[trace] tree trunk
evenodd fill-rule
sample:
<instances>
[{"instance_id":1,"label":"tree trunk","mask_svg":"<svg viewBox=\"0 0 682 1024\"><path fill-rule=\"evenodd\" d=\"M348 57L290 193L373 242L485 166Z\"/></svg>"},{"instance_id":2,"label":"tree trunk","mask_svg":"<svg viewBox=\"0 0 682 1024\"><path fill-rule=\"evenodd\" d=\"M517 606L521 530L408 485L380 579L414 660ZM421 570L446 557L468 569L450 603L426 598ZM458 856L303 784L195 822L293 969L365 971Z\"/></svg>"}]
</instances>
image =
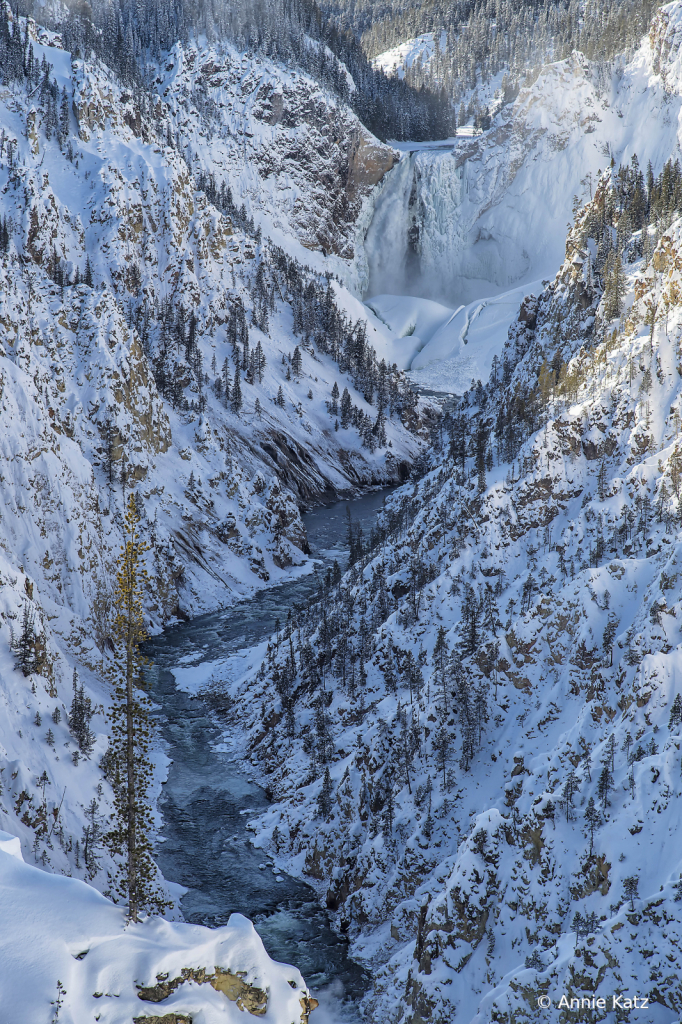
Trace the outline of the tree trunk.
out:
<instances>
[{"instance_id":1,"label":"tree trunk","mask_svg":"<svg viewBox=\"0 0 682 1024\"><path fill-rule=\"evenodd\" d=\"M133 692L134 656L132 631L133 615L133 595L131 586L128 599L129 627L129 635L126 653L126 756L127 778L127 827L129 915L132 921L137 922L138 916L136 846L136 787L134 737Z\"/></svg>"}]
</instances>

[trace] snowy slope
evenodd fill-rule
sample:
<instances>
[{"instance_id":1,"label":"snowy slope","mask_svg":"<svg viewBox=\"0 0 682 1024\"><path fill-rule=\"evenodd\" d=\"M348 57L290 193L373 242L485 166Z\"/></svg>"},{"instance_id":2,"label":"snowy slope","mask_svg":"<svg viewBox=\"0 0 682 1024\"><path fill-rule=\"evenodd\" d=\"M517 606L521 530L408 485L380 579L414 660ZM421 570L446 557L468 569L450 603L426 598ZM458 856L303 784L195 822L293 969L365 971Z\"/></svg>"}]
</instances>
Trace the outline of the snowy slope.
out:
<instances>
[{"instance_id":1,"label":"snowy slope","mask_svg":"<svg viewBox=\"0 0 682 1024\"><path fill-rule=\"evenodd\" d=\"M201 1020L208 1024L234 1024L242 1020L245 1008L271 1024L307 1023L307 1014L314 1006L298 969L272 962L250 922L236 913L223 928L212 929L151 918L139 924L126 924L124 912L82 881L49 875L23 862L17 839L0 831L0 900L3 914L0 941L0 996L7 1019L22 1021L57 1020L72 1024L94 1019L111 1024L128 1024L133 1019ZM168 989L164 997L163 981Z\"/></svg>"},{"instance_id":2,"label":"snowy slope","mask_svg":"<svg viewBox=\"0 0 682 1024\"><path fill-rule=\"evenodd\" d=\"M238 148L237 131L215 124L203 151L231 162L224 176L239 212L229 216L210 202L181 139L183 125L196 143L204 117L182 97L189 65L217 55L208 49L177 49L160 74L158 104L150 105L121 86L107 66L65 53L59 38L28 21L35 60L47 60L58 89L66 89L69 124L60 143L37 90L18 81L0 90L0 220L8 235L0 266L0 719L0 828L19 838L26 862L46 872L75 876L106 892L111 863L103 853L84 861L86 811L95 802L100 825L111 811L111 790L99 764L107 746L109 689L102 679L105 645L96 646L95 600L111 594L115 560L121 547L123 503L134 489L142 510L142 532L150 546L145 616L152 631L177 618L224 606L307 567L301 508L333 495L401 479L424 444L418 406L410 399L409 418L396 390L392 410L386 408L385 441L369 447L356 425L338 426L327 408L334 384L347 389L358 417L374 424L378 413L338 361L320 347L318 333L294 333L292 298L275 244L249 222L266 208L263 226L288 238L288 252L303 254L302 286L326 285L323 255L305 248L339 200L349 216L338 219L338 249L351 244L355 218L392 151L371 137L347 109L334 105L311 79L229 50L221 52L227 68L245 71L215 87L233 112L239 97L241 134L260 123L254 111L242 111L247 94L254 105L263 80L286 85L282 110L302 121L310 114L310 132L295 121L282 130L268 123L267 132L279 134L297 199L278 213L268 169ZM75 669L93 703L94 750L82 757L67 726ZM241 302L252 351L260 344L266 364L250 383L227 332ZM16 667L9 641L21 632L25 614L34 624L41 656L37 671L27 677ZM323 129L334 140L338 176L321 192L310 166L310 147L321 145ZM347 334L374 319L348 289L334 281L329 288ZM232 383L239 373L244 403L238 412L215 389L226 362ZM255 282L262 268L268 320L254 323ZM167 760L157 751L152 796L159 792ZM157 369L164 345L167 350L165 381ZM269 136L260 140L261 152L276 150ZM301 356L299 373L292 370L296 345ZM305 224L291 211L307 210Z\"/></svg>"},{"instance_id":3,"label":"snowy slope","mask_svg":"<svg viewBox=\"0 0 682 1024\"><path fill-rule=\"evenodd\" d=\"M372 62L377 67L381 69L388 75L395 75L400 78L405 78L405 69L410 69L418 61L422 67L428 67L429 63L435 52L435 38L434 33L428 32L406 41L374 57Z\"/></svg>"},{"instance_id":4,"label":"snowy slope","mask_svg":"<svg viewBox=\"0 0 682 1024\"><path fill-rule=\"evenodd\" d=\"M569 234L561 270L541 294L524 302L505 344L501 370L457 405L425 478L393 495L384 538L351 571L313 616L298 621L291 635L260 646L250 660L264 662L261 673L242 675L236 663L212 667L244 709L253 768L276 792L272 807L256 823L262 844L277 862L312 879L378 980L365 1008L370 1021L451 1021L455 1024L570 1019L570 999L589 999L590 1020L640 1019L648 1024L674 1024L682 1009L679 827L682 700L680 485L682 220L663 231L652 258L633 257L626 266L621 314L613 318L581 255L593 210L603 201L608 174ZM534 393L541 424L509 450L513 431ZM491 424L491 460L475 463L479 424ZM561 374L548 386L547 368L555 355ZM265 729L261 703L273 710Z\"/></svg>"},{"instance_id":5,"label":"snowy slope","mask_svg":"<svg viewBox=\"0 0 682 1024\"><path fill-rule=\"evenodd\" d=\"M365 305L375 313L389 334L382 351L387 351L387 359L410 371L409 378L421 387L438 392L461 394L468 389L472 380L486 380L490 374L494 358L500 358L506 340L509 326L517 317L520 304L529 291L542 291L542 283L538 281L452 310L431 300L408 296L382 295L366 300Z\"/></svg>"}]
</instances>

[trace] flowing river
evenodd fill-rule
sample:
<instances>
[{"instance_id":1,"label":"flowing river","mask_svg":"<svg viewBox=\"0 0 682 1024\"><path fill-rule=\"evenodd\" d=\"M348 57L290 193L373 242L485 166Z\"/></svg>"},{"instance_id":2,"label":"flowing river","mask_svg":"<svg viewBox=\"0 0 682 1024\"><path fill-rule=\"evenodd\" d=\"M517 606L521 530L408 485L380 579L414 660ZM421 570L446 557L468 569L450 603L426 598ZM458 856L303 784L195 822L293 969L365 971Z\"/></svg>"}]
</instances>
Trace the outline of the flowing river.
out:
<instances>
[{"instance_id":1,"label":"flowing river","mask_svg":"<svg viewBox=\"0 0 682 1024\"><path fill-rule=\"evenodd\" d=\"M145 644L145 654L152 660L153 698L158 707L157 718L167 754L173 760L160 804L164 822L158 860L164 877L187 888L180 905L186 921L214 926L226 923L231 913L239 912L253 920L272 959L297 965L320 1004L312 1024L350 1024L361 1019L356 1008L370 979L348 956L346 942L331 929L327 915L308 884L278 871L250 842L247 817L267 806L268 799L263 789L249 781L238 759L216 750L221 730L201 699L177 689L172 668L215 661L256 644L273 632L278 617L283 624L293 602L305 602L318 587L317 574L311 573L260 592L225 611L208 615L168 629ZM342 501L304 515L311 550L323 570L336 559L343 568L347 560L346 539L347 507L367 537L387 492L377 491L351 502Z\"/></svg>"}]
</instances>

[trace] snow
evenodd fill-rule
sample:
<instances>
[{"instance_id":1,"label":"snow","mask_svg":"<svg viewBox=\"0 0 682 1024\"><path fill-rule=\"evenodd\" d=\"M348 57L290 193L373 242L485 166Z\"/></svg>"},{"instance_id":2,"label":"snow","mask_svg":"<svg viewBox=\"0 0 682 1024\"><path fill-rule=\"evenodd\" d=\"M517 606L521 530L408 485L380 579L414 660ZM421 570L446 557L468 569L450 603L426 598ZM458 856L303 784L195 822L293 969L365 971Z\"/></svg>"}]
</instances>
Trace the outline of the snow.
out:
<instances>
[{"instance_id":1,"label":"snow","mask_svg":"<svg viewBox=\"0 0 682 1024\"><path fill-rule=\"evenodd\" d=\"M406 41L378 55L371 60L374 66L384 71L385 75L404 78L406 69L411 69L415 63L419 62L424 69L428 66L435 53L436 43L434 33L428 32ZM443 31L438 43L441 47L445 45L445 34Z\"/></svg>"},{"instance_id":2,"label":"snow","mask_svg":"<svg viewBox=\"0 0 682 1024\"><path fill-rule=\"evenodd\" d=\"M136 986L154 986L159 975L177 978L185 968L242 972L245 983L268 992L267 1012L260 1018L271 1024L290 1024L301 1019L301 998L309 995L298 969L271 961L250 921L234 913L226 926L214 929L151 918L137 924L126 924L124 912L83 881L51 875L22 862L15 838L0 832L0 904L2 908L2 928L0 932L0 997L7 1020L36 1021L55 1019L58 980L65 990L57 1018L65 1024L81 1024L86 1020L100 1020L105 1024L122 1024L145 1014L184 1013L209 1024L243 1021L243 1009L208 984L186 982L161 1003L140 1002Z\"/></svg>"},{"instance_id":3,"label":"snow","mask_svg":"<svg viewBox=\"0 0 682 1024\"><path fill-rule=\"evenodd\" d=\"M583 212L567 243L569 255L543 296L535 335L526 321L513 324L504 353L512 375L507 396L520 384L534 385L545 353L557 351L579 383L573 397L555 396L541 425L508 463L498 447L483 490L478 490L471 452L462 475L448 456L447 433L426 477L392 497L399 525L343 585L349 591L340 617L331 601L326 613L356 646L367 624L372 635L366 682L342 686L335 635L325 684L331 739L332 810L326 822L315 809L322 782L309 748L318 730L317 693L309 680L296 691L296 727L293 739L273 729L268 752L254 749L251 769L275 791L274 803L254 822L263 849L284 868L312 876L323 899L338 900L338 920L352 937L352 952L375 970L376 988L364 1007L370 1020L391 1020L417 1013L462 1024L482 1024L515 1016L554 1022L562 994L647 999L650 1005L637 1016L649 1024L679 1021L678 968L682 936L677 887L682 869L678 840L682 801L680 723L669 717L682 677L679 501L674 480L679 471L682 220L665 231L653 261L629 264L623 313L588 347L578 327L594 314L578 298L583 271L569 256L579 239ZM464 729L463 712L445 714L434 649L441 625L453 654L445 677L454 689L459 662L468 693L487 682L488 711L480 749L467 767L459 760ZM238 751L262 729L263 709L281 710L269 670L264 681L233 663L222 666L226 688L250 714L228 732L225 743ZM500 577L497 676L482 656L466 657L462 623L473 596L479 602ZM420 305L383 295L371 303L398 335L418 320ZM409 787L401 766L401 708L416 721L418 738ZM411 605L409 578L417 550L430 571L417 616ZM440 722L446 725L453 746L444 781L434 742ZM647 302L659 307L668 288L678 297L655 326L650 353ZM314 623L296 648L301 681L306 673L301 653L310 638L315 659L326 643ZM401 666L408 651L422 665L423 683L413 695ZM590 797L600 813L592 856L584 816ZM603 798L597 780L613 755L613 785ZM389 778L394 800L391 827L380 802ZM572 807L562 797L569 772L575 771L578 785ZM612 664L603 636L608 621L617 622ZM492 308L488 328L491 338L507 312ZM548 991L553 1009L539 1013L533 997ZM478 303L469 307L470 331L485 313ZM577 933L577 915L594 920L589 934ZM592 553L598 531L607 547L595 563ZM639 891L630 904L625 886L636 877ZM423 788L431 783L429 835ZM532 599L524 606L524 589L532 576ZM388 685L389 664L397 678L397 691ZM634 527L622 530L628 510Z\"/></svg>"},{"instance_id":4,"label":"snow","mask_svg":"<svg viewBox=\"0 0 682 1024\"><path fill-rule=\"evenodd\" d=\"M226 357L235 365L225 326L230 305L239 296L250 315L252 282L268 245L241 231L209 203L190 173L188 140L201 151L202 167L226 182L251 213L319 272L328 266L319 246L312 252L303 243L332 228L329 193L319 188L309 155L328 129L340 148L360 136L386 158L394 157L311 79L227 47L181 46L159 73L166 121L179 146L167 146L150 123L136 126L136 102L101 62L73 58L41 31L33 51L47 59L73 99L72 160L46 132L33 102L18 85L0 90L0 216L10 219L11 249L0 257L0 717L0 828L14 839L2 841L2 857L22 855L30 876L72 880L73 899L108 888L112 859L100 848L96 865L83 863L85 809L94 801L103 822L112 811L112 790L99 765L107 746L110 694L90 617L98 585L110 587L122 539L122 507L134 487L144 507L142 531L152 548L147 565L152 581L144 620L153 632L179 617L228 606L266 586L310 570L299 507L336 491L347 494L396 476L398 462L409 464L424 444L393 415L386 426L390 446L370 454L354 427L335 429L325 404L336 381L365 411L376 414L337 363L308 343L303 350L301 380L286 375L295 345L291 307L273 290L268 334L250 324L250 346L261 342L267 362L262 381L243 385L244 406L239 417L207 386L204 412L196 411L198 392L188 385L184 395L195 407L183 410L158 393L150 357L162 329L157 321L146 338L135 304L157 310L181 296L197 318L197 344L204 370L214 380ZM209 124L183 97L198 66L214 59L222 122ZM81 757L68 726L74 668L94 704L92 755ZM41 670L25 678L9 649L10 637L19 631L27 608L46 647ZM282 91L298 119L290 130L259 118L263 82ZM57 285L46 273L54 254L72 271L92 262L93 285ZM356 295L334 282L339 305L354 320L372 318ZM359 187L346 224L338 224L339 249L353 244L353 218L370 191ZM157 748L150 796L156 801L167 770L167 757ZM35 998L54 997L57 976L70 988L60 959ZM109 481L106 466L106 423L112 424L115 473ZM276 183L264 166L280 144L282 161ZM108 923L121 917L103 898L94 905ZM295 166L283 159L295 138L304 154ZM47 1020L49 998L38 1014L27 1008L23 1020ZM286 178L294 193L291 208L278 187ZM247 155L236 130L257 139ZM328 259L349 274L350 257ZM120 480L123 449L128 472L125 488ZM303 124L311 103L319 118ZM286 407L273 401L281 385ZM14 140L13 161L8 160L7 140ZM221 994L201 994L206 1006ZM182 345L171 345L180 363Z\"/></svg>"},{"instance_id":5,"label":"snow","mask_svg":"<svg viewBox=\"0 0 682 1024\"><path fill-rule=\"evenodd\" d=\"M261 390L245 386L245 410L239 419L209 392L204 414L185 414L161 398L128 307L132 266L150 303L186 293L196 311L204 370L229 355L225 310L237 294L247 302L263 248L214 210L191 180L201 168L227 183L267 235L314 269L336 273L335 300L350 320L366 319L369 345L425 388L460 394L472 379L485 381L523 300L562 264L573 195L588 201L600 168L637 156L656 170L680 149L682 134L682 3L665 7L640 51L609 74L577 54L547 68L483 134L400 148L402 157L376 188L366 184L349 198L340 176L351 140L361 138L381 162L394 156L308 76L203 40L177 44L155 81L175 147L133 130L135 107L104 66L37 42L80 111L72 161L26 121L31 105L19 89L0 92L0 127L16 144L14 166L0 153L0 213L15 223L13 248L0 262L1 383L0 570L0 829L0 985L3 1011L16 1020L46 1020L60 980L67 989L59 1020L125 1022L144 1010L134 987L184 967L241 970L272 993L265 1020L285 1024L301 1018L299 972L270 962L250 924L239 917L215 932L165 919L124 927L123 913L96 890L106 887L107 858L91 878L76 851L90 801L109 813L112 793L97 766L106 746L108 692L88 619L97 580L110 578L121 538L122 488L104 472L102 431L109 411L125 444L146 511L145 530L162 554L158 580L177 572L179 607L147 609L153 630L175 615L217 608L309 569L295 538L300 525L297 501L388 479L386 450L369 456L354 431L335 430L325 405L335 381L368 413L372 410L329 356L304 349L302 380L285 379L294 339L290 307L275 297L268 334L250 331L267 352ZM328 824L315 817L320 786L300 737L315 735L316 710L303 692L296 710L298 733L265 758L276 799L255 826L278 871L313 872L322 900L354 856L361 882L353 894L352 949L377 971L374 1018L391 1020L412 983L452 1022L488 1024L492 1005L517 1013L520 984L564 985L595 956L602 985L618 985L613 959L642 986L672 976L682 940L673 884L679 876L680 736L668 719L681 677L678 509L672 496L678 444L680 310L656 328L651 397L640 390L649 343L634 285L661 294L678 273L682 224L669 233L675 258L663 273L631 269L625 308L632 327L594 363L576 336L566 357L581 379L574 404L565 404L508 465L492 464L484 492L440 466L396 496L415 517L353 585L358 609L390 594L391 607L375 629L362 708L337 689L332 695L334 816ZM471 768L440 788L429 715L439 718L432 653L439 624L453 647L459 640L466 580L479 592L504 567L508 624L498 632L505 664L484 738ZM428 688L415 699L420 748L412 793L396 788L395 841L363 827L368 792L394 773L392 731L409 695L388 691L381 668L400 649L422 659ZM608 867L608 893L570 894L586 870L582 817L612 734L617 744L614 790L597 846ZM178 683L190 689L221 670L241 705L243 730L256 733L263 705L279 703L272 682L253 679L263 648L220 665L181 666ZM640 509L643 495L669 512L651 525L650 539L593 568L587 565L596 521L614 531L626 506ZM78 762L66 720L75 666L96 706L94 752ZM27 607L45 638L47 664L31 680L16 669L8 642ZM243 1019L218 991L188 982L166 1004L206 1022ZM545 815L583 741L590 746L592 778L582 762L574 823ZM424 589L425 615L414 623L403 597L415 551L437 570ZM53 250L73 267L92 259L95 287L57 287L43 272ZM275 437L310 459L301 477L281 484L284 468L265 451ZM395 418L386 426L395 458L408 463L423 445ZM397 72L435 49L423 36L391 59ZM582 945L571 924L576 909L599 916L598 931ZM619 617L612 672L600 649L609 610ZM489 932L473 947L458 915L463 903ZM432 779L433 841L424 841L426 805L413 799ZM520 610L530 571L545 574L531 609ZM206 117L186 101L201 84L216 106ZM634 913L622 898L624 878L641 877ZM629 730L643 754L629 766L622 748ZM595 476L602 461L609 472L604 500L595 497ZM658 1007L648 1020L670 1024L680 1004ZM158 794L167 763L155 752L153 794ZM224 744L242 758L247 747L240 730ZM540 827L544 846L535 864L531 834ZM541 339L549 360L557 346L549 327ZM420 955L414 953L422 905L426 907ZM459 533L447 519L454 508L467 526ZM543 958L543 970L524 966L533 951ZM336 216L340 194L349 200L347 217ZM561 573L557 543L574 570ZM272 850L275 824L287 846ZM282 385L285 410L270 400ZM280 511L292 536L279 536Z\"/></svg>"},{"instance_id":6,"label":"snow","mask_svg":"<svg viewBox=\"0 0 682 1024\"><path fill-rule=\"evenodd\" d=\"M433 392L460 394L467 390L472 380L487 380L495 356L500 357L506 341L509 326L518 316L519 307L527 294L540 293L543 284L540 281L453 309L431 300L411 296L379 295L365 300L365 304L377 317L387 335L383 344L375 339L373 347L390 361L407 370L413 382Z\"/></svg>"},{"instance_id":7,"label":"snow","mask_svg":"<svg viewBox=\"0 0 682 1024\"><path fill-rule=\"evenodd\" d=\"M400 369L408 369L412 366L417 355L430 340L436 331L451 319L453 311L437 303L409 296L379 295L367 300L365 304L390 331L392 346L391 350L387 350L387 358L397 363Z\"/></svg>"}]
</instances>

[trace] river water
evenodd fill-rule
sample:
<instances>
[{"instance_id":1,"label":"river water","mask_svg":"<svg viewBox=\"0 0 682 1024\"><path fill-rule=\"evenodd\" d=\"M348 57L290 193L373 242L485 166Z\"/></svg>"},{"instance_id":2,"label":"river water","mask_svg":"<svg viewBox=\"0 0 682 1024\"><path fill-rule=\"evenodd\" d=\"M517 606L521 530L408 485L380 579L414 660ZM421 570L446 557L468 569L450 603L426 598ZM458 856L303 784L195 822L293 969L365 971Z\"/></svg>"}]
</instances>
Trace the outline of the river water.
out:
<instances>
[{"instance_id":1,"label":"river water","mask_svg":"<svg viewBox=\"0 0 682 1024\"><path fill-rule=\"evenodd\" d=\"M272 959L297 965L320 1004L312 1024L349 1024L361 1020L357 1006L370 981L364 971L348 957L346 941L331 929L326 911L320 907L312 887L275 869L251 843L247 825L249 812L257 813L269 803L264 791L248 779L238 760L216 749L221 731L201 699L176 688L173 667L212 662L259 643L273 632L277 618L283 623L292 604L307 601L317 588L319 575L336 558L343 569L347 560L346 539L347 507L367 536L388 492L379 490L351 502L342 501L304 515L312 555L320 562L318 571L265 590L227 610L171 627L145 644L145 653L152 661L153 699L158 706L157 721L171 765L160 803L164 823L158 861L165 877L188 888L180 903L186 921L214 926L226 923L231 913L239 912L253 920Z\"/></svg>"}]
</instances>

